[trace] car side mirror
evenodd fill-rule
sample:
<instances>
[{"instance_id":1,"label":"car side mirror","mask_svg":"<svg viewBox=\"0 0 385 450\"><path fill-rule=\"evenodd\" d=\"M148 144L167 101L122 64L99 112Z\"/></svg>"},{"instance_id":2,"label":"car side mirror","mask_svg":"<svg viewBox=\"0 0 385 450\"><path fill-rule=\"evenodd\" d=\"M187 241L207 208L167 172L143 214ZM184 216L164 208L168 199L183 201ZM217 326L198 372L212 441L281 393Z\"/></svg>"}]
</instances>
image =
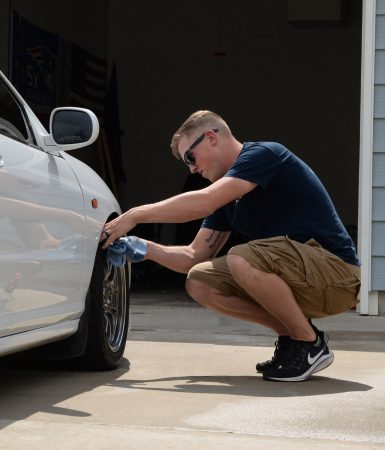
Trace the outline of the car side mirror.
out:
<instances>
[{"instance_id":1,"label":"car side mirror","mask_svg":"<svg viewBox=\"0 0 385 450\"><path fill-rule=\"evenodd\" d=\"M67 151L83 147L91 144L97 139L99 132L99 123L95 114L91 111L87 109L71 107L66 107L64 108L57 108L52 111L50 118L50 135L54 143L62 150Z\"/></svg>"}]
</instances>

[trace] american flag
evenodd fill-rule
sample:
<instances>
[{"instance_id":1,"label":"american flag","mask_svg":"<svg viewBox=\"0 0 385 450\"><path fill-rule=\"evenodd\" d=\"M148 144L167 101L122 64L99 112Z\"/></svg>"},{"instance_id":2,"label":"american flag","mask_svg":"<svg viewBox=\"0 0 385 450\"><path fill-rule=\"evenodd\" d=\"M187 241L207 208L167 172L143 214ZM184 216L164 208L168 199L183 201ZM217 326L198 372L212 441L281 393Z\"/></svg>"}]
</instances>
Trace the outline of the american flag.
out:
<instances>
[{"instance_id":1,"label":"american flag","mask_svg":"<svg viewBox=\"0 0 385 450\"><path fill-rule=\"evenodd\" d=\"M42 64L46 62L47 58L53 59L57 56L52 54L52 53L47 46L43 45L38 45L38 46L26 48L26 52L30 55L35 62L39 64Z\"/></svg>"},{"instance_id":2,"label":"american flag","mask_svg":"<svg viewBox=\"0 0 385 450\"><path fill-rule=\"evenodd\" d=\"M73 43L71 43L71 48L70 59L71 63L70 80L70 101L71 105L90 109L96 114L101 122L103 122L104 111L106 99L107 75L107 61L95 56Z\"/></svg>"}]
</instances>

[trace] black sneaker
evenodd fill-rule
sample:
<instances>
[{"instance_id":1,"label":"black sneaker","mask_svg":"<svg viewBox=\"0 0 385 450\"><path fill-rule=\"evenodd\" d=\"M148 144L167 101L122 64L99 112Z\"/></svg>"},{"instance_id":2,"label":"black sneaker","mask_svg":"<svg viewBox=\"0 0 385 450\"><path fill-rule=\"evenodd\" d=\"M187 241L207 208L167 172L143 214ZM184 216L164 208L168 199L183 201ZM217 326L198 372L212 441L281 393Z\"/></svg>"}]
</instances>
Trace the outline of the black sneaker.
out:
<instances>
[{"instance_id":1,"label":"black sneaker","mask_svg":"<svg viewBox=\"0 0 385 450\"><path fill-rule=\"evenodd\" d=\"M285 350L284 354L280 354L279 360L275 360L270 368L263 371L263 378L266 380L281 381L303 381L307 379L314 373L324 369L330 365L333 361L334 357L333 353L329 350L326 342L324 332L317 330L317 339L315 343L304 341L296 340L289 338L288 346Z\"/></svg>"},{"instance_id":2,"label":"black sneaker","mask_svg":"<svg viewBox=\"0 0 385 450\"><path fill-rule=\"evenodd\" d=\"M287 346L291 339L287 336L279 336L277 341L275 343L275 349L273 357L271 359L264 362L258 363L256 365L256 371L260 373L262 373L266 370L272 367L276 361L280 358L280 355L284 354Z\"/></svg>"},{"instance_id":3,"label":"black sneaker","mask_svg":"<svg viewBox=\"0 0 385 450\"><path fill-rule=\"evenodd\" d=\"M323 340L327 345L329 338L329 336L322 331L317 328L312 322L311 319L308 319L309 324L310 324L314 331L316 335L319 335L322 341ZM327 367L328 366L323 367L322 365L315 367L312 373L314 374L315 373ZM333 362L334 358L334 356L333 352L330 352L327 346L327 352L331 353L333 356L331 360L329 365Z\"/></svg>"},{"instance_id":4,"label":"black sneaker","mask_svg":"<svg viewBox=\"0 0 385 450\"><path fill-rule=\"evenodd\" d=\"M262 373L266 370L270 368L274 363L285 351L285 347L288 347L289 337L287 336L279 336L277 341L275 343L275 349L273 357L269 360L256 364L256 370L258 373ZM310 319L307 320L313 329L315 331L316 335L323 332L317 329ZM316 369L313 373L317 371Z\"/></svg>"}]
</instances>

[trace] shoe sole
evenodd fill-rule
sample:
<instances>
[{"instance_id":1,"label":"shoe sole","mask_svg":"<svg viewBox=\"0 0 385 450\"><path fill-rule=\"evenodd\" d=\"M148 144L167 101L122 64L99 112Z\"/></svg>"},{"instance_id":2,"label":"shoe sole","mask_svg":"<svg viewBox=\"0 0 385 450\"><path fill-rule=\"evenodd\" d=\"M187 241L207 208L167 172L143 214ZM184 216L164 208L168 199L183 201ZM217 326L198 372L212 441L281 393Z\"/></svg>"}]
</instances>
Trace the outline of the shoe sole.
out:
<instances>
[{"instance_id":1,"label":"shoe sole","mask_svg":"<svg viewBox=\"0 0 385 450\"><path fill-rule=\"evenodd\" d=\"M329 352L328 354L324 355L318 359L316 363L309 368L308 371L296 377L285 378L273 377L269 377L264 374L262 379L269 381L274 381L295 382L304 381L309 378L312 374L316 373L326 368L332 364L334 360L334 352Z\"/></svg>"},{"instance_id":2,"label":"shoe sole","mask_svg":"<svg viewBox=\"0 0 385 450\"><path fill-rule=\"evenodd\" d=\"M320 371L327 367L332 363L334 359L334 355L333 352L331 352L327 355L332 355L332 359L331 360L328 364L324 366L320 364L320 366L317 366L313 372L311 373L315 373ZM262 369L257 369L256 367L256 372L258 373L262 373L262 374L271 367L273 366L271 364L270 366Z\"/></svg>"},{"instance_id":3,"label":"shoe sole","mask_svg":"<svg viewBox=\"0 0 385 450\"><path fill-rule=\"evenodd\" d=\"M262 373L270 368L272 366L261 369L257 369L256 367L256 372L258 373Z\"/></svg>"}]
</instances>

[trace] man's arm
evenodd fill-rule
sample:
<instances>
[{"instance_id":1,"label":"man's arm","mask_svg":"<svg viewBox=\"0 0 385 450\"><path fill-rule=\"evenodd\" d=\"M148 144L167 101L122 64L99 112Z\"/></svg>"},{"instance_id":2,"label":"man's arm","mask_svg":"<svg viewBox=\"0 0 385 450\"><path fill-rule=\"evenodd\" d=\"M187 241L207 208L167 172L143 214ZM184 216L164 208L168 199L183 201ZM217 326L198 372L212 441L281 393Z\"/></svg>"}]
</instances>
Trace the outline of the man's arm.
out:
<instances>
[{"instance_id":1,"label":"man's arm","mask_svg":"<svg viewBox=\"0 0 385 450\"><path fill-rule=\"evenodd\" d=\"M166 246L149 241L147 241L148 252L145 259L152 260L176 272L187 273L191 267L198 263L214 258L224 245L228 239L231 233L230 231L225 232L212 230L211 229L201 228L197 234L193 242L187 246Z\"/></svg>"},{"instance_id":2,"label":"man's arm","mask_svg":"<svg viewBox=\"0 0 385 450\"><path fill-rule=\"evenodd\" d=\"M139 206L131 209L106 225L105 229L108 233L108 238L102 248L107 248L109 244L123 235L140 223L182 223L201 218L207 217L216 210L255 188L256 184L245 180L231 177L223 177L209 186L203 189L184 193L156 203Z\"/></svg>"}]
</instances>

